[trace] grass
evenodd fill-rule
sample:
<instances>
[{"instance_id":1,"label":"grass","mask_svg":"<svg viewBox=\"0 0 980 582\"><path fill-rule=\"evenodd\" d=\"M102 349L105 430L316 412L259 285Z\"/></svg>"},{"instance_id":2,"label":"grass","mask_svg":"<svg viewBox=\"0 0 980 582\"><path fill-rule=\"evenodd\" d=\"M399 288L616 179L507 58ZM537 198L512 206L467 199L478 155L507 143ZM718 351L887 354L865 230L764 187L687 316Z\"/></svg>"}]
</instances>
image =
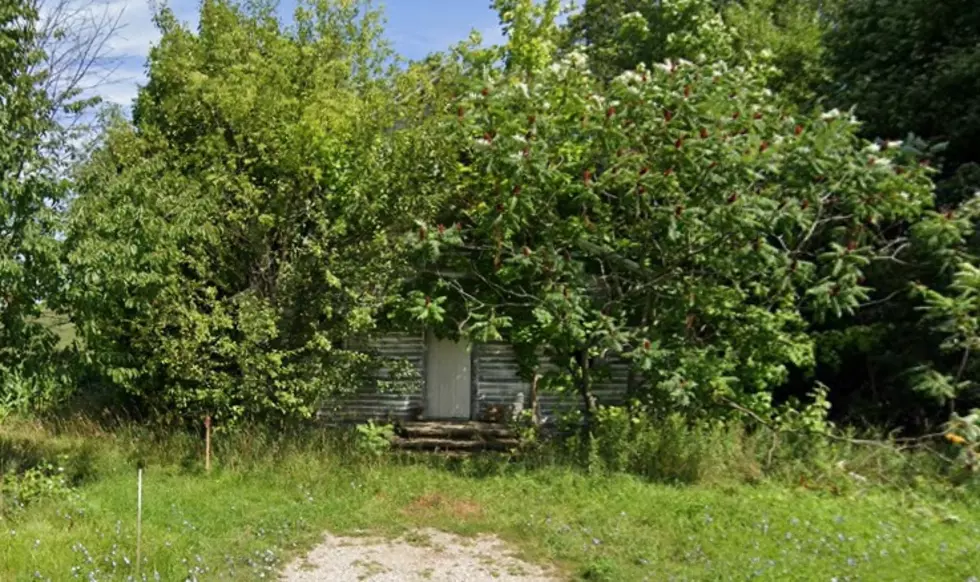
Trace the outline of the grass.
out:
<instances>
[{"instance_id":1,"label":"grass","mask_svg":"<svg viewBox=\"0 0 980 582\"><path fill-rule=\"evenodd\" d=\"M77 341L78 338L75 326L67 316L45 308L41 313L36 320L39 324L53 333L57 336L56 350L62 350L67 348Z\"/></svg>"},{"instance_id":2,"label":"grass","mask_svg":"<svg viewBox=\"0 0 980 582\"><path fill-rule=\"evenodd\" d=\"M106 434L95 428L54 431L36 424L16 423L0 428L0 468L11 473L43 458L60 462L69 489L39 497L22 508L8 503L0 527L0 580L123 580L135 575L135 462L145 460L142 575L149 580L272 580L283 563L316 544L322 532L403 535L418 527L432 527L465 535L492 531L511 543L528 560L556 564L569 578L588 580L966 580L980 575L980 505L970 499L937 494L934 489L858 487L838 495L768 482L677 486L653 483L625 475L592 475L562 467L537 468L479 460L448 467L396 459L355 460L329 435L275 438L258 433L216 438L216 469L205 475L198 464L199 442L188 436L159 437L133 428Z\"/></svg>"}]
</instances>

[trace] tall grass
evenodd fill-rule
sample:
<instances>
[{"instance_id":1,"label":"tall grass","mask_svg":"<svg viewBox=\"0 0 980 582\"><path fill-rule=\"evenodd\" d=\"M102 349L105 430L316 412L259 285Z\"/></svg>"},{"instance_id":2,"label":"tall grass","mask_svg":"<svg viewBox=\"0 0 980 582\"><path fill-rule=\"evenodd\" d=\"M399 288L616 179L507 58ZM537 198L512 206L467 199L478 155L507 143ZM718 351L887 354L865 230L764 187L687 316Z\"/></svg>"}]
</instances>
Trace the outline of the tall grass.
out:
<instances>
[{"instance_id":1,"label":"tall grass","mask_svg":"<svg viewBox=\"0 0 980 582\"><path fill-rule=\"evenodd\" d=\"M359 454L351 435L306 427L284 431L256 428L214 435L214 471L203 471L203 440L199 434L126 424L108 426L78 419L54 423L8 422L0 427L0 461L6 474L23 477L31 468L66 476L65 487L34 495L22 505L8 505L0 520L0 580L122 580L134 575L135 466L145 464L142 574L149 580L272 579L281 564L314 544L323 530L345 533L367 531L396 537L423 525L461 533L492 532L505 537L526 558L555 564L570 577L595 580L831 579L963 579L980 574L980 505L938 474L921 473L922 486L898 485L909 466L894 466L864 449L854 449L842 469L837 465L847 449L801 442L774 442L762 432L729 427L699 427L675 420L650 421L649 426L603 424L585 457L573 441L543 442L516 458L485 457L457 460L391 454L379 457Z\"/></svg>"}]
</instances>

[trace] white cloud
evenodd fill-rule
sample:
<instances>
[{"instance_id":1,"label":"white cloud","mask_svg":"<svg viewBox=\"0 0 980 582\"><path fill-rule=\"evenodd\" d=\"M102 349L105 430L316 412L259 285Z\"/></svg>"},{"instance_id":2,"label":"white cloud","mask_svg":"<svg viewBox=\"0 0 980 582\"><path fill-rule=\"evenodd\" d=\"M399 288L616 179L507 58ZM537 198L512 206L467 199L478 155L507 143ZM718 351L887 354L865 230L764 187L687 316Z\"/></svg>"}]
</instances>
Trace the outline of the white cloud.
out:
<instances>
[{"instance_id":1,"label":"white cloud","mask_svg":"<svg viewBox=\"0 0 980 582\"><path fill-rule=\"evenodd\" d=\"M118 0L106 4L105 9L120 18L120 30L110 40L107 47L111 56L137 56L146 57L152 44L160 40L160 32L152 21L153 10L149 2L142 0L131 1L123 0Z\"/></svg>"}]
</instances>

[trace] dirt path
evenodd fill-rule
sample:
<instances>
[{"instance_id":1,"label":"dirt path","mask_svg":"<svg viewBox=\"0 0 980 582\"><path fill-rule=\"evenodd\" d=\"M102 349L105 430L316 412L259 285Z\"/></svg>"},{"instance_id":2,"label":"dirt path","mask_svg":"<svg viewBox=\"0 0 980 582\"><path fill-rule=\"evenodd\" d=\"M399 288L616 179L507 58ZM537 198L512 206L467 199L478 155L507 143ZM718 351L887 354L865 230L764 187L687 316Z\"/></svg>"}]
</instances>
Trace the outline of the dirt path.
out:
<instances>
[{"instance_id":1,"label":"dirt path","mask_svg":"<svg viewBox=\"0 0 980 582\"><path fill-rule=\"evenodd\" d=\"M430 529L414 530L395 540L367 537L342 537L327 535L325 541L305 556L288 565L280 579L284 582L389 582L412 581L448 582L555 582L558 578L543 568L523 562L512 556L512 550L496 537L484 535L474 538L466 538Z\"/></svg>"}]
</instances>

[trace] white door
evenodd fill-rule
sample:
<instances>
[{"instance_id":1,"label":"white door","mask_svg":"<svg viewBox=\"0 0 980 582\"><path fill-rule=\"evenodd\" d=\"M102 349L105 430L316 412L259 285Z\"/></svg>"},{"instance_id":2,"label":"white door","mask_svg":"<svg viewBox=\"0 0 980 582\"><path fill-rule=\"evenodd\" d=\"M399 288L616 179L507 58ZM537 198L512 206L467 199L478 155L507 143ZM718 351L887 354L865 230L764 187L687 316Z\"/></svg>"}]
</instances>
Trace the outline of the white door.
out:
<instances>
[{"instance_id":1,"label":"white door","mask_svg":"<svg viewBox=\"0 0 980 582\"><path fill-rule=\"evenodd\" d=\"M471 400L471 360L469 344L465 342L456 342L449 340L438 339L430 332L427 337L426 370L425 403L425 417L441 419L469 419Z\"/></svg>"}]
</instances>

